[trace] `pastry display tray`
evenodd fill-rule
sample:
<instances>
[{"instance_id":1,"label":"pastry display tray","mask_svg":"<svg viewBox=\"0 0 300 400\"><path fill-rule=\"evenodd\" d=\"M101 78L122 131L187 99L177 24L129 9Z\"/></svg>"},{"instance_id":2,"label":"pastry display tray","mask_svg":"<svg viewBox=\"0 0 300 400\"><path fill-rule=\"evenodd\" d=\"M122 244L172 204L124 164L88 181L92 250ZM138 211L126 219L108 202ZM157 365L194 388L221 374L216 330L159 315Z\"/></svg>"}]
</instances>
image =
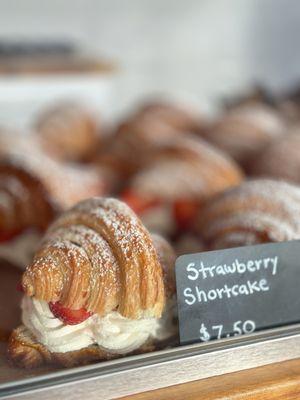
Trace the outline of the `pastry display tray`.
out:
<instances>
[{"instance_id":1,"label":"pastry display tray","mask_svg":"<svg viewBox=\"0 0 300 400\"><path fill-rule=\"evenodd\" d=\"M294 359L300 357L300 324L277 328L246 335L204 343L182 346L151 353L129 357L71 369L62 369L54 371L37 371L23 372L19 370L15 371L6 364L6 378L0 370L1 381L0 386L0 398L41 399L46 400L56 398L72 399L93 398L110 399L187 382L265 365L272 363Z\"/></svg>"}]
</instances>

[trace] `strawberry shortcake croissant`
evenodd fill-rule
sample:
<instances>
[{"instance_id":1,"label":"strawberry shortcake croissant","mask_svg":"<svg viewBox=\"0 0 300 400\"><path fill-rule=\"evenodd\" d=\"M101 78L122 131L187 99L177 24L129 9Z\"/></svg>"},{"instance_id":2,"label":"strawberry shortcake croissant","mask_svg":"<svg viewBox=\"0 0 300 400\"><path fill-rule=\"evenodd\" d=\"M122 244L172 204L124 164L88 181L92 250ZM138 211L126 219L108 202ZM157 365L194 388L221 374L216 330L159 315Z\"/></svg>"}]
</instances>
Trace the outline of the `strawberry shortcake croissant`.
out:
<instances>
[{"instance_id":1,"label":"strawberry shortcake croissant","mask_svg":"<svg viewBox=\"0 0 300 400\"><path fill-rule=\"evenodd\" d=\"M236 188L230 189L220 194L206 204L202 211L195 220L195 229L205 249L212 250L258 244L263 243L296 240L300 240L300 190L299 186L282 181L278 181L269 179L258 179L244 182Z\"/></svg>"},{"instance_id":2,"label":"strawberry shortcake croissant","mask_svg":"<svg viewBox=\"0 0 300 400\"><path fill-rule=\"evenodd\" d=\"M239 184L243 178L243 174L235 162L220 151L201 139L190 136L178 138L160 149L149 164L132 178L126 190L122 193L122 197L138 214L149 229L172 237L178 233L188 230L191 223L203 204L209 197L228 188Z\"/></svg>"},{"instance_id":3,"label":"strawberry shortcake croissant","mask_svg":"<svg viewBox=\"0 0 300 400\"><path fill-rule=\"evenodd\" d=\"M46 153L55 158L61 161L79 162L88 158L93 151L99 140L100 127L98 126L98 122L90 111L85 107L75 103L69 102L65 102L47 110L38 117L35 128L37 134L36 138Z\"/></svg>"},{"instance_id":4,"label":"strawberry shortcake croissant","mask_svg":"<svg viewBox=\"0 0 300 400\"><path fill-rule=\"evenodd\" d=\"M252 161L249 171L253 176L273 178L274 179L281 179L299 184L300 184L300 131L299 127L291 130L291 132L282 136L276 140L275 140L254 159Z\"/></svg>"},{"instance_id":5,"label":"strawberry shortcake croissant","mask_svg":"<svg viewBox=\"0 0 300 400\"><path fill-rule=\"evenodd\" d=\"M163 147L165 143L169 143L178 137L183 137L187 134L197 134L202 131L206 125L206 120L195 111L186 106L172 103L165 101L151 101L145 103L116 127L114 134L110 136L104 145L102 144L99 150L95 152L94 158L94 162L99 165L109 167L119 179L119 186L123 187L124 180L126 180L146 165L152 157L154 153Z\"/></svg>"},{"instance_id":6,"label":"strawberry shortcake croissant","mask_svg":"<svg viewBox=\"0 0 300 400\"><path fill-rule=\"evenodd\" d=\"M285 131L285 124L281 115L273 108L265 104L257 102L257 103L244 104L232 108L211 125L207 130L203 132L203 137L211 143L227 153L247 170L249 162L254 158L273 140L279 137Z\"/></svg>"},{"instance_id":7,"label":"strawberry shortcake croissant","mask_svg":"<svg viewBox=\"0 0 300 400\"><path fill-rule=\"evenodd\" d=\"M23 274L22 285L24 293L22 304L22 317L23 325L13 331L9 343L8 356L13 364L27 368L35 367L47 363L69 366L118 357L129 353L149 351L159 347L163 343L176 336L175 313L175 292L173 272L174 261L174 253L166 241L156 235L152 237L134 213L127 205L115 199L93 198L82 202L60 216L48 230L44 239L32 262Z\"/></svg>"},{"instance_id":8,"label":"strawberry shortcake croissant","mask_svg":"<svg viewBox=\"0 0 300 400\"><path fill-rule=\"evenodd\" d=\"M41 235L56 215L85 198L106 193L107 188L105 177L101 175L99 170L86 166L80 167L62 165L41 153L34 147L32 153L13 149L6 152L0 161L0 259L8 260L14 265L24 269L26 265L31 259L36 245Z\"/></svg>"}]
</instances>

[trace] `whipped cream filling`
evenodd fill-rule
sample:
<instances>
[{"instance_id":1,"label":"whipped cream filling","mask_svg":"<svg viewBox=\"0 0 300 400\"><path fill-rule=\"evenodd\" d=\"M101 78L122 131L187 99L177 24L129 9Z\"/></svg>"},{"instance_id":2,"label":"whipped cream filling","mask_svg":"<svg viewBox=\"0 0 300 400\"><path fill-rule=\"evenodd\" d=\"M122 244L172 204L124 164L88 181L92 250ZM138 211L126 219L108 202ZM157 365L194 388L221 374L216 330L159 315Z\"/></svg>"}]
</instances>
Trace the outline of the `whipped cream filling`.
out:
<instances>
[{"instance_id":1,"label":"whipped cream filling","mask_svg":"<svg viewBox=\"0 0 300 400\"><path fill-rule=\"evenodd\" d=\"M150 337L160 340L164 340L175 334L176 328L173 322L174 312L174 298L166 308L166 311L161 319L149 318L145 318L137 320L132 320L124 317L115 311L111 312L102 318L96 313L81 323L74 325L66 325L59 319L54 316L49 307L47 302L24 296L22 302L22 320L24 325L34 334L38 341L45 345L52 352L65 352L78 350L93 344L97 344L102 348L110 353L125 354L135 350L142 346Z\"/></svg>"},{"instance_id":2,"label":"whipped cream filling","mask_svg":"<svg viewBox=\"0 0 300 400\"><path fill-rule=\"evenodd\" d=\"M12 239L6 242L0 243L0 259L6 260L24 271L26 267L32 260L33 255L39 243L41 236L38 232L29 231L23 233Z\"/></svg>"}]
</instances>

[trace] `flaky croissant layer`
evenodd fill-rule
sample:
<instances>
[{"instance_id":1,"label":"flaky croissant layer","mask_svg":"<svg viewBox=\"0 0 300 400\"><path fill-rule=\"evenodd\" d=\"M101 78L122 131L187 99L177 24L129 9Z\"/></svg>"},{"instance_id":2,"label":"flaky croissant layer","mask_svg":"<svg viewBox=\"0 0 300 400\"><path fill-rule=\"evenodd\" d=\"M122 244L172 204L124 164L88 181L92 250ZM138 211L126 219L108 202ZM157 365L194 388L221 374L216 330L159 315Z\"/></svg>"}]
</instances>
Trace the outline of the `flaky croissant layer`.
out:
<instances>
[{"instance_id":1,"label":"flaky croissant layer","mask_svg":"<svg viewBox=\"0 0 300 400\"><path fill-rule=\"evenodd\" d=\"M117 309L120 314L128 318L155 317L160 317L164 308L165 298L162 268L150 234L129 207L116 199L92 198L80 203L61 216L49 229L41 246L35 256L32 264L28 266L23 276L22 284L26 294L48 302L58 301L63 305L72 309L85 308L89 311L104 315L113 310Z\"/></svg>"},{"instance_id":2,"label":"flaky croissant layer","mask_svg":"<svg viewBox=\"0 0 300 400\"><path fill-rule=\"evenodd\" d=\"M258 244L262 243L295 240L300 239L300 187L281 181L263 179L244 182L239 186L222 193L210 201L204 208L195 224L195 228L204 242L207 248L212 250L216 249Z\"/></svg>"}]
</instances>

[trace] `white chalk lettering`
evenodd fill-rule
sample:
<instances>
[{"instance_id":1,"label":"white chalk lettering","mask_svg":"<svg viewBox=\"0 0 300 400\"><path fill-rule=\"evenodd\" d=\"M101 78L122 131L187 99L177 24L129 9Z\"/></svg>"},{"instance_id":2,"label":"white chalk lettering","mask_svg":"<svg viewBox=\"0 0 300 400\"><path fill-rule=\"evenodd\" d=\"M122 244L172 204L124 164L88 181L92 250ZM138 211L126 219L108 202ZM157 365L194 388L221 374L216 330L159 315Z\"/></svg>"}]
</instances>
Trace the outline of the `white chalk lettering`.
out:
<instances>
[{"instance_id":1,"label":"white chalk lettering","mask_svg":"<svg viewBox=\"0 0 300 400\"><path fill-rule=\"evenodd\" d=\"M212 289L208 292L208 296L207 296L209 300L215 300L218 296L218 294L216 290Z\"/></svg>"},{"instance_id":2,"label":"white chalk lettering","mask_svg":"<svg viewBox=\"0 0 300 400\"><path fill-rule=\"evenodd\" d=\"M221 275L226 275L226 273L222 265L218 265L216 269L216 274ZM226 265L225 266L226 268Z\"/></svg>"},{"instance_id":3,"label":"white chalk lettering","mask_svg":"<svg viewBox=\"0 0 300 400\"><path fill-rule=\"evenodd\" d=\"M200 290L198 286L196 286L196 294L198 299L198 303L199 302L203 301L201 299L202 297L204 302L207 302L207 295L205 291L204 290Z\"/></svg>"},{"instance_id":4,"label":"white chalk lettering","mask_svg":"<svg viewBox=\"0 0 300 400\"><path fill-rule=\"evenodd\" d=\"M190 288L185 288L184 292L183 292L185 299L186 304L191 305L192 305L196 302L196 298L192 292L192 289ZM185 297L191 298L191 300L190 300Z\"/></svg>"},{"instance_id":5,"label":"white chalk lettering","mask_svg":"<svg viewBox=\"0 0 300 400\"><path fill-rule=\"evenodd\" d=\"M195 263L189 263L186 269L187 269L187 272L191 272L194 274L192 275L189 274L187 275L188 279L193 280L197 280L199 275L198 271L195 267ZM202 262L201 264L203 264Z\"/></svg>"},{"instance_id":6,"label":"white chalk lettering","mask_svg":"<svg viewBox=\"0 0 300 400\"><path fill-rule=\"evenodd\" d=\"M218 294L218 296L221 300L223 298L224 290L224 288L217 288L216 290Z\"/></svg>"},{"instance_id":7,"label":"white chalk lettering","mask_svg":"<svg viewBox=\"0 0 300 400\"><path fill-rule=\"evenodd\" d=\"M275 275L276 275L277 271L278 257L279 256L275 256L277 257L271 258L271 262L273 265L272 274Z\"/></svg>"},{"instance_id":8,"label":"white chalk lettering","mask_svg":"<svg viewBox=\"0 0 300 400\"><path fill-rule=\"evenodd\" d=\"M269 287L266 279L261 279L259 283L259 285L262 291L269 291Z\"/></svg>"},{"instance_id":9,"label":"white chalk lettering","mask_svg":"<svg viewBox=\"0 0 300 400\"><path fill-rule=\"evenodd\" d=\"M205 279L207 278L207 273L210 273L211 276L210 268L209 267L205 267L203 262L201 262L200 265L200 267L198 271L202 274L202 278ZM214 276L212 273L212 277Z\"/></svg>"},{"instance_id":10,"label":"white chalk lettering","mask_svg":"<svg viewBox=\"0 0 300 400\"><path fill-rule=\"evenodd\" d=\"M234 263L231 265L226 265L225 263L224 268L227 274L234 273L236 272L236 265Z\"/></svg>"},{"instance_id":11,"label":"white chalk lettering","mask_svg":"<svg viewBox=\"0 0 300 400\"><path fill-rule=\"evenodd\" d=\"M249 272L256 272L256 270L254 262L251 260L249 260L247 264L247 268Z\"/></svg>"},{"instance_id":12,"label":"white chalk lettering","mask_svg":"<svg viewBox=\"0 0 300 400\"><path fill-rule=\"evenodd\" d=\"M256 266L257 271L261 270L260 269L261 263L262 265L262 260L255 260L254 262Z\"/></svg>"},{"instance_id":13,"label":"white chalk lettering","mask_svg":"<svg viewBox=\"0 0 300 400\"><path fill-rule=\"evenodd\" d=\"M184 295L186 304L193 305L196 301L199 303L205 303L209 301L221 300L225 298L230 299L231 297L246 296L261 292L265 292L271 290L266 279L262 279L260 280L248 280L244 283L231 285L225 284L222 288L211 289L207 291L197 286L194 288L185 288L183 293Z\"/></svg>"},{"instance_id":14,"label":"white chalk lettering","mask_svg":"<svg viewBox=\"0 0 300 400\"><path fill-rule=\"evenodd\" d=\"M238 285L234 285L232 288L232 292L233 296L238 296Z\"/></svg>"},{"instance_id":15,"label":"white chalk lettering","mask_svg":"<svg viewBox=\"0 0 300 400\"><path fill-rule=\"evenodd\" d=\"M223 276L237 274L241 276L245 275L244 280L239 279L231 284L227 283L220 284L221 287L207 288L202 285L197 285L190 287L186 287L183 291L184 301L189 307L197 303L203 303L225 299L235 298L239 296L247 296L270 291L270 285L267 276L263 278L251 279L247 276L247 272L253 274L264 270L268 272L268 277L277 275L279 262L278 256L270 256L259 259L242 260L237 258L231 263L218 264L209 266L204 264L204 262L191 262L186 266L187 276L190 281L195 281L202 279L216 278L219 276Z\"/></svg>"},{"instance_id":16,"label":"white chalk lettering","mask_svg":"<svg viewBox=\"0 0 300 400\"><path fill-rule=\"evenodd\" d=\"M231 287L230 289L226 283L224 286L224 291L228 298L231 298Z\"/></svg>"},{"instance_id":17,"label":"white chalk lettering","mask_svg":"<svg viewBox=\"0 0 300 400\"><path fill-rule=\"evenodd\" d=\"M247 268L245 264L240 262L236 259L235 262L237 267L236 268L238 272L238 273L242 274L246 272Z\"/></svg>"},{"instance_id":18,"label":"white chalk lettering","mask_svg":"<svg viewBox=\"0 0 300 400\"><path fill-rule=\"evenodd\" d=\"M243 295L247 295L247 296L249 295L249 291L246 285L242 284L239 289L239 293Z\"/></svg>"},{"instance_id":19,"label":"white chalk lettering","mask_svg":"<svg viewBox=\"0 0 300 400\"><path fill-rule=\"evenodd\" d=\"M269 257L256 260L240 261L239 259L235 259L231 264L224 264L208 266L201 261L199 267L197 266L195 262L192 262L187 265L186 269L188 273L188 279L194 281L201 277L202 279L211 278L222 275L234 274L237 273L242 275L247 272L254 273L263 269L272 270L272 275L276 275L278 266L278 256L274 257Z\"/></svg>"}]
</instances>

